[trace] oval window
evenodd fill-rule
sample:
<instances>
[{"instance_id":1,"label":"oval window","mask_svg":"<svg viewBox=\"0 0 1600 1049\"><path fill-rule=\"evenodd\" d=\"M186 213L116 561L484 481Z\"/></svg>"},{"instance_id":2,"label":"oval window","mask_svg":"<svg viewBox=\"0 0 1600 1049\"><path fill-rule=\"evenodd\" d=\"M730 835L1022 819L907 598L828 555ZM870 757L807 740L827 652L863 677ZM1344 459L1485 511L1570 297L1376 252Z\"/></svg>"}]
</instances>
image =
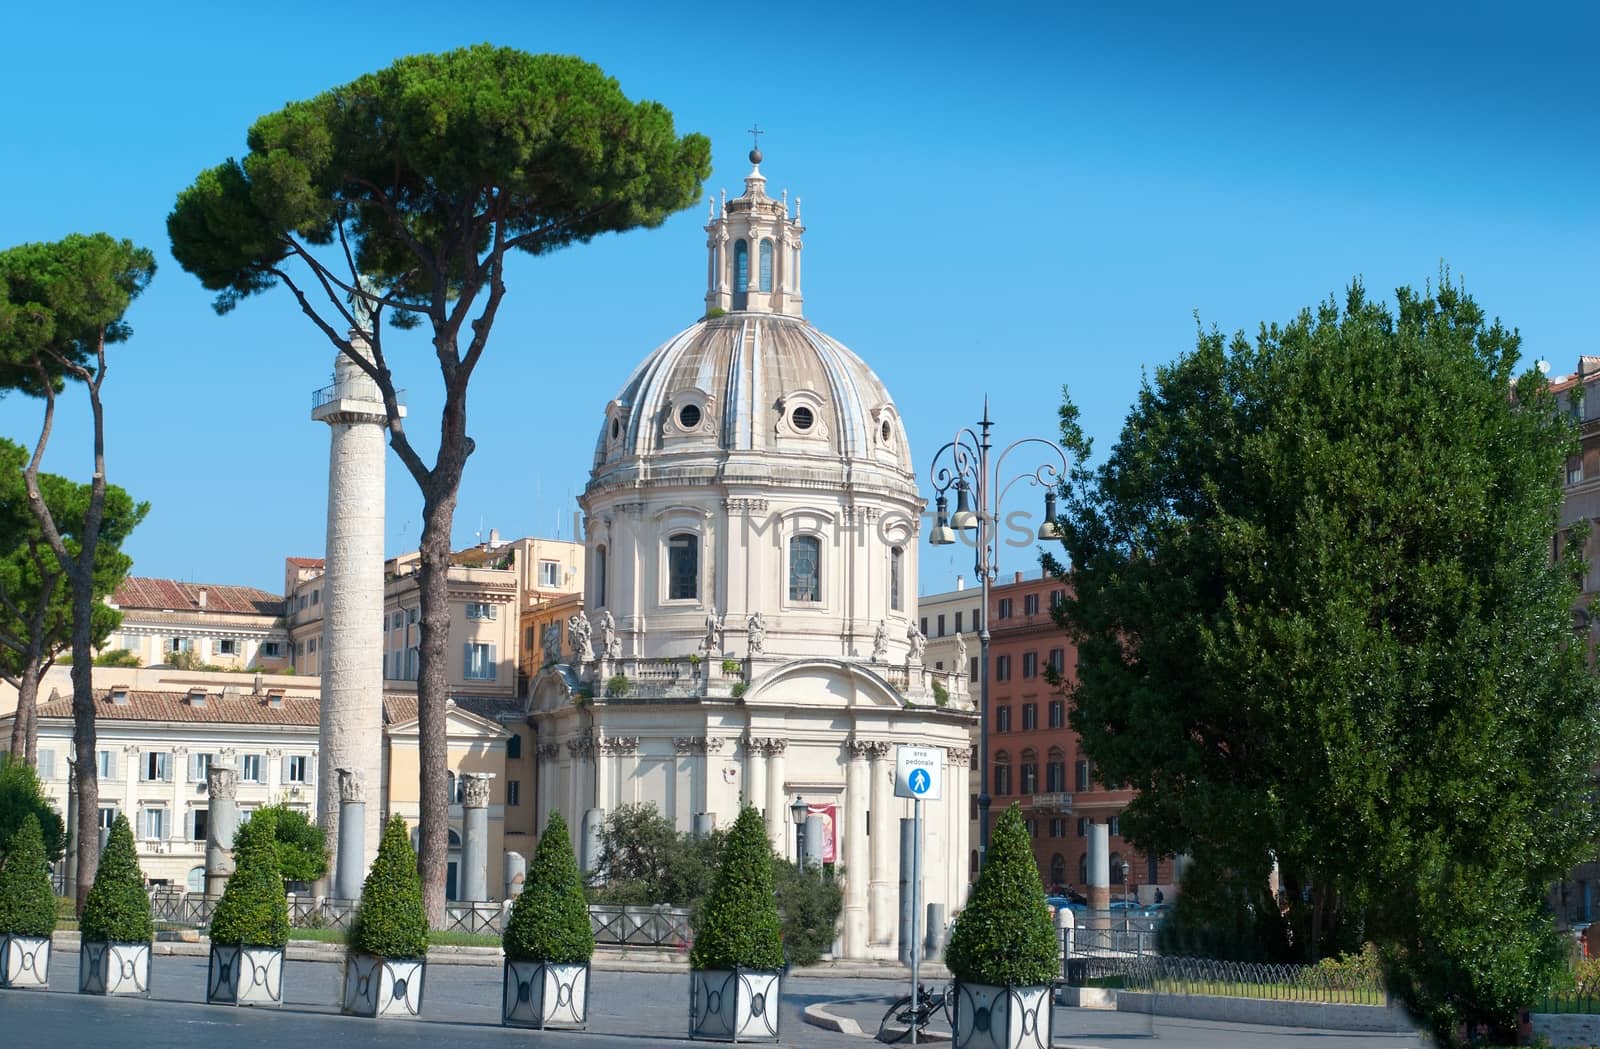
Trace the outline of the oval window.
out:
<instances>
[{"instance_id":1,"label":"oval window","mask_svg":"<svg viewBox=\"0 0 1600 1049\"><path fill-rule=\"evenodd\" d=\"M886 444L890 442L891 438L891 426L888 420L884 420L881 425L881 439Z\"/></svg>"},{"instance_id":2,"label":"oval window","mask_svg":"<svg viewBox=\"0 0 1600 1049\"><path fill-rule=\"evenodd\" d=\"M615 440L620 436L620 421L613 417L610 429L612 439Z\"/></svg>"},{"instance_id":3,"label":"oval window","mask_svg":"<svg viewBox=\"0 0 1600 1049\"><path fill-rule=\"evenodd\" d=\"M792 426L798 431L804 432L812 428L814 421L813 412L806 406L797 406L791 413L790 418Z\"/></svg>"},{"instance_id":4,"label":"oval window","mask_svg":"<svg viewBox=\"0 0 1600 1049\"><path fill-rule=\"evenodd\" d=\"M678 418L680 425L687 430L692 430L698 427L701 421L701 409L693 403L685 406L680 410Z\"/></svg>"}]
</instances>

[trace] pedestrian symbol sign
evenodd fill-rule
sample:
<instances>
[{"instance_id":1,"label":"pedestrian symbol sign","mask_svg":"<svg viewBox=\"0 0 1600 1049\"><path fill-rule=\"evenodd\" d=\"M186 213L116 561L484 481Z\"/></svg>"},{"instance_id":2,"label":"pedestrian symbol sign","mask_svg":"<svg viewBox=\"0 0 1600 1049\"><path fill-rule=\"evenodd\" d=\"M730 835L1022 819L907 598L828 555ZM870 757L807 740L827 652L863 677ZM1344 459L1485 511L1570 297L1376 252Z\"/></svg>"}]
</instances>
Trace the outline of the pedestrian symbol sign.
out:
<instances>
[{"instance_id":1,"label":"pedestrian symbol sign","mask_svg":"<svg viewBox=\"0 0 1600 1049\"><path fill-rule=\"evenodd\" d=\"M940 800L941 794L944 753L942 748L919 746L898 746L897 750L895 792L898 797L920 800Z\"/></svg>"}]
</instances>

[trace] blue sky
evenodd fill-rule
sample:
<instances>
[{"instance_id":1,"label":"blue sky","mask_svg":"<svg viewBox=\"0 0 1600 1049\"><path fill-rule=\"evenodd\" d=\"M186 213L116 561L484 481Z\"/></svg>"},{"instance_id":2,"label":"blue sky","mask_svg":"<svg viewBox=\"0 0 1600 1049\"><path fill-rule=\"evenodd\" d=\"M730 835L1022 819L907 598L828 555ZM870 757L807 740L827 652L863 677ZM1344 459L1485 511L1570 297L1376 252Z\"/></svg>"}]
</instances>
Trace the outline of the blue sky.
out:
<instances>
[{"instance_id":1,"label":"blue sky","mask_svg":"<svg viewBox=\"0 0 1600 1049\"><path fill-rule=\"evenodd\" d=\"M1430 279L1444 259L1485 307L1523 332L1525 357L1548 357L1559 374L1597 347L1593 310L1600 279L1600 69L1592 56L1600 18L1591 4L1275 5L943 4L758 5L478 3L468 9L404 2L377 7L288 2L275 5L37 5L10 14L0 96L8 99L0 172L0 246L102 229L154 248L162 269L130 314L136 338L118 349L107 384L110 478L154 506L129 545L139 574L280 588L284 555L321 555L325 527L327 428L308 419L311 391L327 382L332 352L280 288L218 318L202 288L169 257L164 222L176 195L201 169L244 151L244 132L257 116L410 54L481 42L582 55L714 142L712 192L740 189L752 121L761 123L769 189L805 199L807 317L875 367L901 408L919 465L990 397L999 440L1054 433L1060 386L1070 385L1102 455L1114 440L1144 372L1192 346L1195 316L1229 330L1286 317L1362 276L1374 294ZM704 203L662 226L519 263L469 404L476 447L461 493L455 541L470 544L478 530L568 536L604 407L638 360L704 310ZM414 440L437 418L438 370L419 340L394 365L409 392ZM421 497L390 455L388 553L415 547ZM47 470L88 476L87 417L73 398L48 449ZM38 403L0 399L0 434L29 444L37 437ZM924 550L922 590L946 589L971 556ZM1007 550L1003 569L1032 567L1027 551Z\"/></svg>"}]
</instances>

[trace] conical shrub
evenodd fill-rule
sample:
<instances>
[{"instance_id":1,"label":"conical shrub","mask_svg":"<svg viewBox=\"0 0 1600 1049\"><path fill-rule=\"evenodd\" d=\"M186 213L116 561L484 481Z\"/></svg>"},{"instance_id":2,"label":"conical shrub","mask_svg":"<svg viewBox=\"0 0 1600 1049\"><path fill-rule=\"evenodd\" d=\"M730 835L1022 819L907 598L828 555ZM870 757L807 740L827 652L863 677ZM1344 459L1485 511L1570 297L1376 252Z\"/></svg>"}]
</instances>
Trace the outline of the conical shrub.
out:
<instances>
[{"instance_id":1,"label":"conical shrub","mask_svg":"<svg viewBox=\"0 0 1600 1049\"><path fill-rule=\"evenodd\" d=\"M391 958L423 958L427 951L428 925L422 899L422 889L415 856L404 819L393 815L385 826L377 856L363 886L359 908L350 937L350 947L357 952Z\"/></svg>"},{"instance_id":2,"label":"conical shrub","mask_svg":"<svg viewBox=\"0 0 1600 1049\"><path fill-rule=\"evenodd\" d=\"M1057 942L1025 824L1018 805L1014 804L1001 814L993 829L989 854L966 907L955 922L945 954L946 964L958 980L974 984L1027 986L1049 983L1057 974Z\"/></svg>"},{"instance_id":3,"label":"conical shrub","mask_svg":"<svg viewBox=\"0 0 1600 1049\"><path fill-rule=\"evenodd\" d=\"M80 932L84 941L149 942L154 934L149 899L144 888L144 876L138 862L133 835L125 815L119 813L115 820L80 918Z\"/></svg>"},{"instance_id":4,"label":"conical shrub","mask_svg":"<svg viewBox=\"0 0 1600 1049\"><path fill-rule=\"evenodd\" d=\"M54 930L57 915L52 886L46 861L42 829L36 814L28 813L10 839L3 864L0 868L0 933L34 937L49 937Z\"/></svg>"},{"instance_id":5,"label":"conical shrub","mask_svg":"<svg viewBox=\"0 0 1600 1049\"><path fill-rule=\"evenodd\" d=\"M744 807L729 833L713 886L698 917L690 960L693 969L722 970L738 967L775 971L783 966L781 927L775 900L771 852L761 814L752 807Z\"/></svg>"},{"instance_id":6,"label":"conical shrub","mask_svg":"<svg viewBox=\"0 0 1600 1049\"><path fill-rule=\"evenodd\" d=\"M559 813L552 812L536 849L522 893L514 901L503 939L504 954L512 960L575 964L591 959L595 944L584 891L568 829Z\"/></svg>"},{"instance_id":7,"label":"conical shrub","mask_svg":"<svg viewBox=\"0 0 1600 1049\"><path fill-rule=\"evenodd\" d=\"M209 935L213 944L282 948L289 942L289 924L286 894L272 821L264 821L259 825L254 818L236 833L234 848L236 867L213 914Z\"/></svg>"}]
</instances>

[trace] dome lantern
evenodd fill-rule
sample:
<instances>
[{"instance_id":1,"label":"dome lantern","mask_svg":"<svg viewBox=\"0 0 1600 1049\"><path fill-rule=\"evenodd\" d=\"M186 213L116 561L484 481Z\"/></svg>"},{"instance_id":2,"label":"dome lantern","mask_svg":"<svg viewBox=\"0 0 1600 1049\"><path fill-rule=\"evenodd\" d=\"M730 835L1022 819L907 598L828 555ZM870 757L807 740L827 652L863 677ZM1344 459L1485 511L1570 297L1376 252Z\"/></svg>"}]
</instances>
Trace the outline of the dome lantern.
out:
<instances>
[{"instance_id":1,"label":"dome lantern","mask_svg":"<svg viewBox=\"0 0 1600 1049\"><path fill-rule=\"evenodd\" d=\"M725 196L720 208L713 201L707 226L708 270L707 311L772 313L797 317L802 315L800 255L804 228L799 217L800 199L796 197L794 217L790 217L786 190L778 201L766 196L766 180L759 167L763 157L758 148L750 150L751 171L745 178L744 194L729 201Z\"/></svg>"}]
</instances>

